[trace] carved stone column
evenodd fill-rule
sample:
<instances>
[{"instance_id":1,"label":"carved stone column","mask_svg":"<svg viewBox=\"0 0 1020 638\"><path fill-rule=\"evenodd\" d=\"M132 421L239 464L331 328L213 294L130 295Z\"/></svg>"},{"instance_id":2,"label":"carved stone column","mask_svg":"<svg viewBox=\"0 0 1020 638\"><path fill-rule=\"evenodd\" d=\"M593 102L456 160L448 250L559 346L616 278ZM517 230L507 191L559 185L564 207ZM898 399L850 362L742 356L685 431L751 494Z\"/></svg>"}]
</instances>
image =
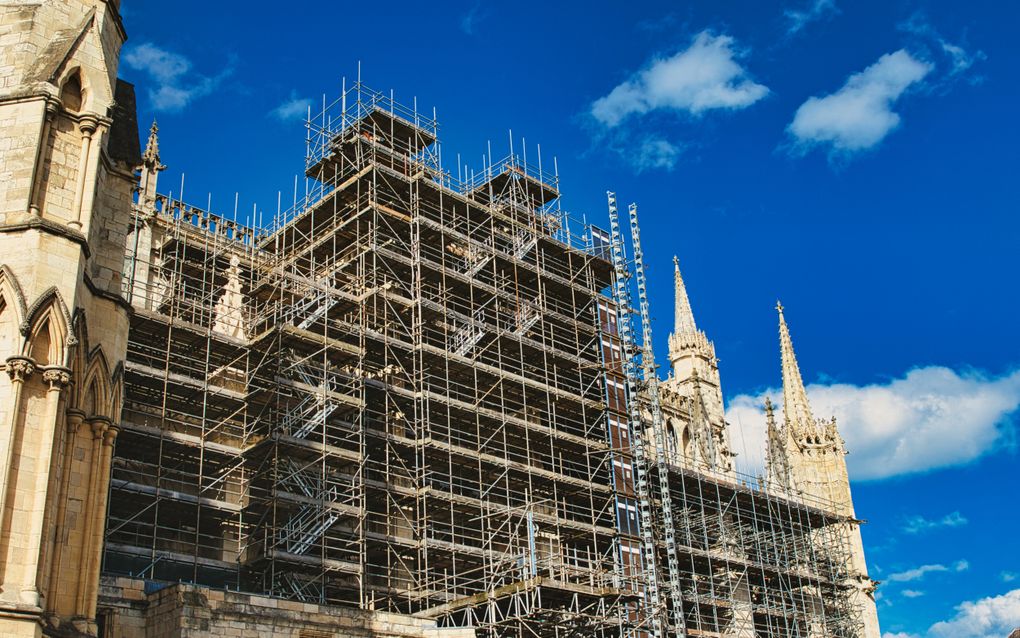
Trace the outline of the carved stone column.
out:
<instances>
[{"instance_id":1,"label":"carved stone column","mask_svg":"<svg viewBox=\"0 0 1020 638\"><path fill-rule=\"evenodd\" d=\"M55 520L54 546L47 570L45 582L41 583L40 589L47 592L47 599L52 602L53 596L48 592L58 585L58 577L64 548L69 539L69 535L66 526L66 513L71 472L78 431L84 421L85 413L79 410L69 409L66 413L65 421L66 429L66 436L62 461L61 483L57 497L58 508Z\"/></svg>"},{"instance_id":2,"label":"carved stone column","mask_svg":"<svg viewBox=\"0 0 1020 638\"><path fill-rule=\"evenodd\" d=\"M42 178L41 176L48 156L49 140L52 124L59 109L59 104L56 100L48 99L45 106L45 114L42 122L39 142L30 185L30 192L28 212L35 216L40 216L40 206Z\"/></svg>"},{"instance_id":3,"label":"carved stone column","mask_svg":"<svg viewBox=\"0 0 1020 638\"><path fill-rule=\"evenodd\" d=\"M92 138L98 127L98 117L87 115L82 117L79 127L83 135L78 173L75 189L75 196L73 208L75 218L67 224L79 231L82 227L82 215L87 181L86 176L90 172L92 147Z\"/></svg>"},{"instance_id":4,"label":"carved stone column","mask_svg":"<svg viewBox=\"0 0 1020 638\"><path fill-rule=\"evenodd\" d=\"M16 432L21 406L21 396L25 380L29 378L35 369L35 365L30 358L19 356L12 356L6 360L6 369L11 381L12 387L10 408L7 416L6 423L2 424L3 430L0 434L0 441L6 445L6 450L0 460L0 537L4 534L3 524L8 492L11 488L11 469L14 461Z\"/></svg>"},{"instance_id":5,"label":"carved stone column","mask_svg":"<svg viewBox=\"0 0 1020 638\"><path fill-rule=\"evenodd\" d=\"M61 394L71 381L70 369L54 366L43 369L42 378L47 387L45 416L39 427L38 445L35 455L36 468L33 505L29 522L28 545L26 549L26 568L22 577L21 602L29 605L40 606L40 594L36 581L38 570L45 515L54 437L59 405Z\"/></svg>"},{"instance_id":6,"label":"carved stone column","mask_svg":"<svg viewBox=\"0 0 1020 638\"><path fill-rule=\"evenodd\" d=\"M87 595L90 569L92 543L102 542L94 537L95 529L95 519L103 515L97 511L101 481L99 469L101 464L103 442L105 432L110 426L110 419L96 416L87 420L93 435L90 458L88 489L84 513L81 564L78 573L76 615L81 618L87 618L88 611L91 605Z\"/></svg>"},{"instance_id":7,"label":"carved stone column","mask_svg":"<svg viewBox=\"0 0 1020 638\"><path fill-rule=\"evenodd\" d=\"M111 424L103 432L101 456L99 471L99 489L97 495L97 504L94 510L93 533L91 545L86 547L86 551L91 553L87 586L88 609L86 615L90 621L95 619L98 596L99 574L101 565L104 534L112 458L115 443L120 427Z\"/></svg>"}]
</instances>

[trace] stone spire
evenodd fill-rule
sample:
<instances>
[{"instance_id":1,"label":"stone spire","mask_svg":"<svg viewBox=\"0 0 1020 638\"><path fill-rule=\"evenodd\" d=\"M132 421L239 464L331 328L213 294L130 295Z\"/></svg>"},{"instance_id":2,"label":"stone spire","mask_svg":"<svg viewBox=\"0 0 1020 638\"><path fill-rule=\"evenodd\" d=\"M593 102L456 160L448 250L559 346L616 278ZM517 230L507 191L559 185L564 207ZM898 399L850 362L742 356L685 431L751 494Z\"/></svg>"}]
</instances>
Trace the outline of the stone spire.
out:
<instances>
[{"instance_id":1,"label":"stone spire","mask_svg":"<svg viewBox=\"0 0 1020 638\"><path fill-rule=\"evenodd\" d=\"M669 354L675 377L681 378L690 374L690 366L695 357L703 362L702 377L710 377L708 368L715 366L715 354L714 345L708 339L704 332L698 329L696 324L684 281L680 272L677 258L674 255L675 310L674 331L669 337ZM683 364L683 360L688 360L688 365Z\"/></svg>"},{"instance_id":2,"label":"stone spire","mask_svg":"<svg viewBox=\"0 0 1020 638\"><path fill-rule=\"evenodd\" d=\"M789 330L784 316L782 303L777 302L776 308L779 314L779 325L783 386L783 408L787 427L791 429L793 434L798 438L815 428L815 421L810 408L806 391L795 355Z\"/></svg>"},{"instance_id":3,"label":"stone spire","mask_svg":"<svg viewBox=\"0 0 1020 638\"><path fill-rule=\"evenodd\" d=\"M674 335L689 334L697 334L697 328L683 278L679 267L678 258L673 256L674 270L675 298L675 308Z\"/></svg>"}]
</instances>

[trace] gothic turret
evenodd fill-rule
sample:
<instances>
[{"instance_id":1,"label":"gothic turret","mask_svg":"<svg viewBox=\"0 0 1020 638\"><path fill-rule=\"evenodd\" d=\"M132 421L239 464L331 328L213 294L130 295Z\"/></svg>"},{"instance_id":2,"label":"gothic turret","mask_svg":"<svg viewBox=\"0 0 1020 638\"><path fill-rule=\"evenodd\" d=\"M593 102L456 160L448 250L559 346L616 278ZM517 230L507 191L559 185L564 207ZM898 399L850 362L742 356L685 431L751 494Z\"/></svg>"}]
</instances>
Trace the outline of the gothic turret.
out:
<instances>
[{"instance_id":1,"label":"gothic turret","mask_svg":"<svg viewBox=\"0 0 1020 638\"><path fill-rule=\"evenodd\" d=\"M675 309L674 314L674 330L669 339L669 354L672 370L670 378L662 384L662 400L671 449L678 462L693 464L724 472L732 471L733 465L726 427L718 367L713 344L697 326L677 260L674 256Z\"/></svg>"}]
</instances>

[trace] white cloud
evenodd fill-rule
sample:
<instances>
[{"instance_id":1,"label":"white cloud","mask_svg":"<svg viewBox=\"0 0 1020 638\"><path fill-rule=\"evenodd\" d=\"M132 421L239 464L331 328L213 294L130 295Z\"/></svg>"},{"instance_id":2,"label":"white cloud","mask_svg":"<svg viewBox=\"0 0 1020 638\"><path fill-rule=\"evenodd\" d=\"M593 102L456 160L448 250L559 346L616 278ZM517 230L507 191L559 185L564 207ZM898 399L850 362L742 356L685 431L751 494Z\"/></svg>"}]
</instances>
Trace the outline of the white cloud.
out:
<instances>
[{"instance_id":1,"label":"white cloud","mask_svg":"<svg viewBox=\"0 0 1020 638\"><path fill-rule=\"evenodd\" d=\"M184 56L164 49L152 43L143 43L128 50L123 57L124 62L132 69L146 73L155 84L147 92L154 111L179 111L188 106L193 100L211 94L233 70L228 64L219 75L209 77L192 72L192 63Z\"/></svg>"},{"instance_id":2,"label":"white cloud","mask_svg":"<svg viewBox=\"0 0 1020 638\"><path fill-rule=\"evenodd\" d=\"M879 479L968 463L1010 441L1016 411L1020 405L1020 370L997 377L974 371L957 372L945 367L931 366L912 370L904 376L884 383L860 386L838 383L809 385L807 389L813 412L820 417L836 416L849 453L847 460L851 477L858 480ZM726 416L734 429L732 435L741 471L756 475L762 471L765 445L765 418L761 407L766 396L782 397L781 390L771 389L757 395L739 395L730 400Z\"/></svg>"},{"instance_id":3,"label":"white cloud","mask_svg":"<svg viewBox=\"0 0 1020 638\"><path fill-rule=\"evenodd\" d=\"M904 589L901 593L904 597L911 598L917 598L923 596L925 592L911 589Z\"/></svg>"},{"instance_id":4,"label":"white cloud","mask_svg":"<svg viewBox=\"0 0 1020 638\"><path fill-rule=\"evenodd\" d=\"M919 39L919 45L932 53L934 57L941 57L940 63L943 67L944 83L950 83L968 72L974 64L987 58L986 54L982 50L969 51L960 44L953 43L946 40L921 12L916 12L907 20L898 25L899 29L915 36Z\"/></svg>"},{"instance_id":5,"label":"white cloud","mask_svg":"<svg viewBox=\"0 0 1020 638\"><path fill-rule=\"evenodd\" d=\"M952 619L935 623L922 634L902 632L891 633L887 632L882 634L882 638L923 638L961 638L1005 638L1015 628L1020 627L1020 589L1015 589L1003 594L965 602L956 607L956 614Z\"/></svg>"},{"instance_id":6,"label":"white cloud","mask_svg":"<svg viewBox=\"0 0 1020 638\"><path fill-rule=\"evenodd\" d=\"M1020 626L1020 589L1015 589L1002 595L984 598L974 601L965 602L956 607L957 613L952 619L936 623L928 629L928 638L1004 638L1015 628Z\"/></svg>"},{"instance_id":7,"label":"white cloud","mask_svg":"<svg viewBox=\"0 0 1020 638\"><path fill-rule=\"evenodd\" d=\"M183 56L165 50L151 43L143 43L129 50L124 56L124 61L133 69L146 71L153 79L163 83L174 83L191 69L191 62Z\"/></svg>"},{"instance_id":8,"label":"white cloud","mask_svg":"<svg viewBox=\"0 0 1020 638\"><path fill-rule=\"evenodd\" d=\"M474 35L478 24L484 16L481 10L481 3L480 0L474 3L471 7L461 18L460 23L460 27L463 32L468 35Z\"/></svg>"},{"instance_id":9,"label":"white cloud","mask_svg":"<svg viewBox=\"0 0 1020 638\"><path fill-rule=\"evenodd\" d=\"M964 560L959 560L951 566L947 566L942 564L930 564L924 565L901 572L889 574L885 579L891 582L911 582L921 580L926 574L930 573L949 572L953 571L958 572L966 571L969 567L968 561Z\"/></svg>"},{"instance_id":10,"label":"white cloud","mask_svg":"<svg viewBox=\"0 0 1020 638\"><path fill-rule=\"evenodd\" d=\"M793 35L797 33L810 23L819 20L830 17L840 12L839 11L834 0L809 0L808 6L803 9L785 9L784 14L788 24L787 29L787 35Z\"/></svg>"},{"instance_id":11,"label":"white cloud","mask_svg":"<svg viewBox=\"0 0 1020 638\"><path fill-rule=\"evenodd\" d=\"M970 53L961 47L943 40L940 43L942 49L949 57L951 61L950 75L959 75L967 71L978 61L985 59L986 55L981 51Z\"/></svg>"},{"instance_id":12,"label":"white cloud","mask_svg":"<svg viewBox=\"0 0 1020 638\"><path fill-rule=\"evenodd\" d=\"M954 511L940 519L934 520L930 520L920 515L909 517L903 527L903 531L909 534L916 534L929 531L941 527L958 527L968 523L967 519L961 515L959 511Z\"/></svg>"},{"instance_id":13,"label":"white cloud","mask_svg":"<svg viewBox=\"0 0 1020 638\"><path fill-rule=\"evenodd\" d=\"M704 31L696 35L688 48L669 57L657 57L644 69L617 86L607 95L596 100L591 106L591 115L605 127L615 127L629 117L659 110L681 112L696 116L713 109L743 109L768 95L768 88L753 81L737 60L743 56L732 37Z\"/></svg>"},{"instance_id":14,"label":"white cloud","mask_svg":"<svg viewBox=\"0 0 1020 638\"><path fill-rule=\"evenodd\" d=\"M834 93L823 97L811 97L799 107L788 129L801 151L816 146L829 146L835 153L846 154L862 151L874 147L901 123L901 117L891 109L893 104L912 86L922 81L934 68L931 63L914 57L902 49L885 55L862 72L851 75L840 89Z\"/></svg>"},{"instance_id":15,"label":"white cloud","mask_svg":"<svg viewBox=\"0 0 1020 638\"><path fill-rule=\"evenodd\" d=\"M1017 579L1019 577L1016 573L1005 571L1000 572L1000 579L1004 582L1011 582Z\"/></svg>"},{"instance_id":16,"label":"white cloud","mask_svg":"<svg viewBox=\"0 0 1020 638\"><path fill-rule=\"evenodd\" d=\"M300 119L307 116L308 110L311 104L311 99L298 97L296 92L292 91L288 99L283 102L270 111L269 115L282 121L286 121Z\"/></svg>"},{"instance_id":17,"label":"white cloud","mask_svg":"<svg viewBox=\"0 0 1020 638\"><path fill-rule=\"evenodd\" d=\"M662 138L656 137L645 137L636 149L629 149L624 153L631 154L631 162L637 172L642 172L649 169L672 169L675 165L682 152L682 148Z\"/></svg>"}]
</instances>

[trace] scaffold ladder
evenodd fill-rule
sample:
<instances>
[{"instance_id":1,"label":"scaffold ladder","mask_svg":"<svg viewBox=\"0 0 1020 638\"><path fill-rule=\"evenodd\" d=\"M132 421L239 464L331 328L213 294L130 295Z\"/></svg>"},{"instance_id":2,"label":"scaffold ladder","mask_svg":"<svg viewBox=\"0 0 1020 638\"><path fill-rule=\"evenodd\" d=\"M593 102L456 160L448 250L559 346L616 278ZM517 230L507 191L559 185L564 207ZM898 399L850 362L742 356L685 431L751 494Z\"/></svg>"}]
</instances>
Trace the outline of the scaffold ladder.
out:
<instances>
[{"instance_id":1,"label":"scaffold ladder","mask_svg":"<svg viewBox=\"0 0 1020 638\"><path fill-rule=\"evenodd\" d=\"M657 478L659 482L662 514L670 582L670 597L673 607L673 624L679 636L682 625L682 597L680 585L681 579L677 555L674 523L667 469L663 418L660 401L657 370L655 364L650 313L640 236L637 205L632 203L629 207L630 229L632 238L642 331L642 357L643 379L649 402L657 463Z\"/></svg>"},{"instance_id":2,"label":"scaffold ladder","mask_svg":"<svg viewBox=\"0 0 1020 638\"><path fill-rule=\"evenodd\" d=\"M611 191L607 191L611 236L611 254L615 273L613 295L618 314L618 326L623 354L623 369L625 377L629 424L634 445L634 463L641 522L640 528L643 547L643 566L645 586L651 610L650 617L652 632L655 638L662 638L661 603L658 590L656 545L653 533L652 519L646 460L641 425L640 407L637 400L636 377L637 373L631 321L631 298L629 282L629 271L627 266L620 226L616 195Z\"/></svg>"}]
</instances>

